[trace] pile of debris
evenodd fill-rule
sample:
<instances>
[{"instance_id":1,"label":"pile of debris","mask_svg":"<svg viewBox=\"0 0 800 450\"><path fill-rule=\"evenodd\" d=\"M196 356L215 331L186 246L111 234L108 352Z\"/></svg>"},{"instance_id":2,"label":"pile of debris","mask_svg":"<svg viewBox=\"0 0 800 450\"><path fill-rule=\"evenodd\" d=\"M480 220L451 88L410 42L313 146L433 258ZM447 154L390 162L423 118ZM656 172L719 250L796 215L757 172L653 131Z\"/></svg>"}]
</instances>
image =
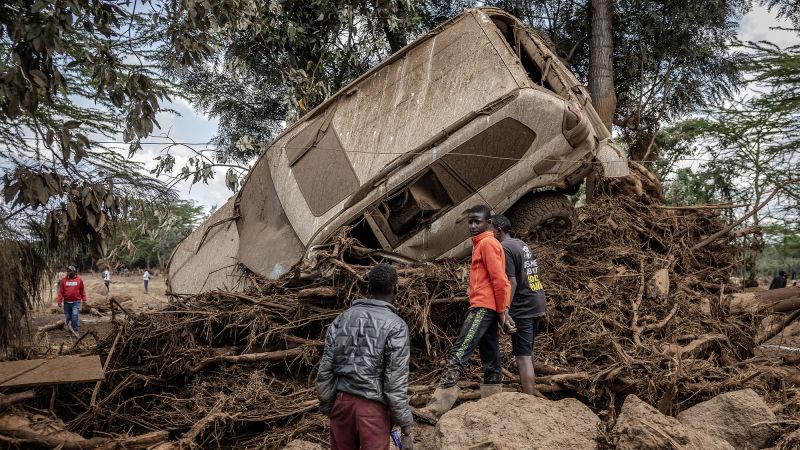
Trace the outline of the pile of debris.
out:
<instances>
[{"instance_id":1,"label":"pile of debris","mask_svg":"<svg viewBox=\"0 0 800 450\"><path fill-rule=\"evenodd\" d=\"M645 204L630 196L602 197L579 211L577 225L571 234L552 242L534 243L548 297L548 314L536 344L537 388L550 398L576 398L590 407L610 427L625 397L632 393L664 414L673 414L725 392L749 388L765 396L780 417L800 414L797 390L786 389L799 379L797 370L753 355L760 315L747 312L732 313L726 296L734 290L728 276L737 256L730 234L713 237L727 226L715 208L674 208ZM247 288L240 292L214 292L176 300L164 311L132 316L115 323L115 331L96 348L106 361L106 381L91 389L61 389L54 405L71 430L86 435L167 432L170 440L163 448L182 446L233 446L239 448L281 448L293 439L327 443L327 419L317 413L313 381L326 326L353 300L365 293L368 261L353 265L359 245L344 234L310 265L300 266L276 282L249 275ZM464 261L446 261L399 269L398 310L409 324L412 342L411 405L424 405L438 380L446 353L466 313L468 266ZM462 384L462 400L476 399L480 376L477 369ZM507 387L512 390L516 381L509 349L504 360Z\"/></svg>"}]
</instances>

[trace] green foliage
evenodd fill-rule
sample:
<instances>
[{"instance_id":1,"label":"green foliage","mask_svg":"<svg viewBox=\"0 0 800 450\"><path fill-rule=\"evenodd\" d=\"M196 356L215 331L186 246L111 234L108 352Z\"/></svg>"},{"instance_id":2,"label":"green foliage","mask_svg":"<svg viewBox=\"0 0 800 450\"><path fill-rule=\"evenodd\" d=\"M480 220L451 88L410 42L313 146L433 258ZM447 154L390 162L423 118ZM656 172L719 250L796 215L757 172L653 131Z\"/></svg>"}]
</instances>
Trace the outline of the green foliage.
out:
<instances>
[{"instance_id":1,"label":"green foliage","mask_svg":"<svg viewBox=\"0 0 800 450\"><path fill-rule=\"evenodd\" d=\"M0 143L2 154L4 204L0 209L0 222L33 220L45 226L43 233L53 244L60 245L66 239L78 244L85 244L97 255L103 255L113 219L127 203L127 197L141 195L171 196L170 192L156 181L139 175L140 166L121 158L115 151L92 144L88 136L122 134L132 154L140 148L139 141L157 128L156 115L161 109L160 102L167 98L170 86L151 66L152 42L158 37L148 25L149 18L124 0L68 0L40 1L15 0L0 3L0 50L4 53L0 65ZM13 231L20 228L12 225L6 230Z\"/></svg>"},{"instance_id":2,"label":"green foliage","mask_svg":"<svg viewBox=\"0 0 800 450\"><path fill-rule=\"evenodd\" d=\"M196 149L197 157L176 176L181 179L204 181L213 176L212 166L221 166L228 169L226 179L229 187L238 187L237 178L247 170L246 166L259 150L258 144L266 143L284 128L287 120L295 120L390 53L405 45L408 37L418 31L418 19L414 16L411 2L400 0L370 0L366 1L322 0L303 2L284 0L226 0L214 2L169 2L163 12L161 24L170 44L169 50L162 53L162 57L180 80L194 104L219 120L218 136L214 140L217 150ZM175 159L167 152L160 160L156 173L168 173L174 168Z\"/></svg>"},{"instance_id":3,"label":"green foliage","mask_svg":"<svg viewBox=\"0 0 800 450\"><path fill-rule=\"evenodd\" d=\"M166 10L163 31L173 47L165 55L194 105L220 120L215 150L194 149L198 156L175 177L205 182L219 165L227 170L227 184L234 188L261 147L282 131L287 121L295 120L372 66L424 32L471 7L486 5L499 7L515 15L543 35L584 84L587 80L591 29L588 0L497 0L485 2L458 0L374 0L370 1L318 0L306 3L283 0L225 0L217 2L171 2ZM614 65L618 102L615 121L634 156L640 159L656 149L648 144L662 123L688 114L721 98L728 98L739 84L743 56L728 49L735 36L737 18L749 9L750 0L716 0L712 2L666 2L643 0L614 1ZM167 152L159 162L157 174L172 172L176 160Z\"/></svg>"},{"instance_id":4,"label":"green foliage","mask_svg":"<svg viewBox=\"0 0 800 450\"><path fill-rule=\"evenodd\" d=\"M113 243L113 249L105 263L115 266L122 264L128 267L162 267L166 264L174 249L204 218L202 208L189 201L176 200L169 202L144 202L137 205L137 210L117 222L117 231Z\"/></svg>"},{"instance_id":5,"label":"green foliage","mask_svg":"<svg viewBox=\"0 0 800 450\"><path fill-rule=\"evenodd\" d=\"M87 251L98 258L106 254L108 241L114 231L114 220L126 213L138 198L173 199L175 194L160 182L141 175L141 166L122 157L115 149L105 148L92 142L94 136L122 136L131 154L140 149L139 142L159 127L156 118L172 87L152 65L160 39L141 3L124 0L10 0L0 2L0 165L3 173L0 215L1 271L23 283L15 289L3 283L4 299L15 306L3 309L0 318L0 348L8 344L7 335L19 334L22 317L39 295L37 283L53 268Z\"/></svg>"},{"instance_id":6,"label":"green foliage","mask_svg":"<svg viewBox=\"0 0 800 450\"><path fill-rule=\"evenodd\" d=\"M785 270L791 276L792 272L800 272L800 234L791 230L771 228L767 230L769 236L773 239L768 239L768 242L763 251L759 256L757 267L760 274L774 276L781 270Z\"/></svg>"},{"instance_id":7,"label":"green foliage","mask_svg":"<svg viewBox=\"0 0 800 450\"><path fill-rule=\"evenodd\" d=\"M738 18L749 10L750 0L717 0L709 2L623 0L613 2L612 32L613 36L613 64L617 102L614 124L621 130L621 139L628 144L631 158L653 160L658 147L650 145L651 140L662 124L690 114L721 99L729 98L742 83L741 68L745 60L743 53L731 52L730 47L735 38ZM549 39L557 53L585 85L588 81L591 28L590 8L588 0L540 0L528 1L506 0L490 2L516 15Z\"/></svg>"},{"instance_id":8,"label":"green foliage","mask_svg":"<svg viewBox=\"0 0 800 450\"><path fill-rule=\"evenodd\" d=\"M778 18L784 18L789 19L797 30L800 30L800 0L762 0L761 3L765 5L771 11L776 10Z\"/></svg>"}]
</instances>

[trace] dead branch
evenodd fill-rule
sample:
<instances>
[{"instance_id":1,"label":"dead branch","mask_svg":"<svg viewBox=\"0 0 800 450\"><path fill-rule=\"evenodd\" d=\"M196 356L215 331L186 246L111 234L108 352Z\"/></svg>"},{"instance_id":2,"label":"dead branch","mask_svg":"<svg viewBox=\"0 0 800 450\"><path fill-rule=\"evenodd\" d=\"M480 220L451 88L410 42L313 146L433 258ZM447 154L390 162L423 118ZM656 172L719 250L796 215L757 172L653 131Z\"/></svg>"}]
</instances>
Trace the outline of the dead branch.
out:
<instances>
[{"instance_id":1,"label":"dead branch","mask_svg":"<svg viewBox=\"0 0 800 450\"><path fill-rule=\"evenodd\" d=\"M35 392L31 390L0 396L0 410L8 407L14 404L30 400L35 398Z\"/></svg>"},{"instance_id":2,"label":"dead branch","mask_svg":"<svg viewBox=\"0 0 800 450\"><path fill-rule=\"evenodd\" d=\"M768 330L762 335L758 336L756 340L757 345L763 344L780 333L790 324L799 318L800 318L800 308L784 318L777 326Z\"/></svg>"},{"instance_id":3,"label":"dead branch","mask_svg":"<svg viewBox=\"0 0 800 450\"><path fill-rule=\"evenodd\" d=\"M83 441L70 441L40 434L32 431L17 429L0 428L0 436L5 436L14 440L17 445L24 444L24 447L20 446L22 448L39 448L48 450L58 448L64 450L91 450L110 441L108 438L93 438Z\"/></svg>"},{"instance_id":4,"label":"dead branch","mask_svg":"<svg viewBox=\"0 0 800 450\"><path fill-rule=\"evenodd\" d=\"M203 360L189 370L189 374L196 374L206 367L210 365L222 363L237 364L246 364L262 362L280 361L292 357L301 355L305 351L305 347L301 346L293 349L269 352L238 355L222 355L209 358Z\"/></svg>"},{"instance_id":5,"label":"dead branch","mask_svg":"<svg viewBox=\"0 0 800 450\"><path fill-rule=\"evenodd\" d=\"M794 179L783 182L777 185L770 195L760 204L758 205L752 210L728 226L710 236L692 247L689 251L694 252L717 240L721 237L727 234L734 228L755 214L767 205L772 199L787 186L800 182L800 179Z\"/></svg>"}]
</instances>

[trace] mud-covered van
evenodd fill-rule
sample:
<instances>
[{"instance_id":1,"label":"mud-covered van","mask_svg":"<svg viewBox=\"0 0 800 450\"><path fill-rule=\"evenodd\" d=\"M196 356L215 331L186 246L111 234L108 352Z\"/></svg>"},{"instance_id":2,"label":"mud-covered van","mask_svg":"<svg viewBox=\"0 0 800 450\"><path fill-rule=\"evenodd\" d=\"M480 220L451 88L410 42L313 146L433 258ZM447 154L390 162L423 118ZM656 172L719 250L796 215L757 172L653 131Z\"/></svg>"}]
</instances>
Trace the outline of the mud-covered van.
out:
<instances>
[{"instance_id":1,"label":"mud-covered van","mask_svg":"<svg viewBox=\"0 0 800 450\"><path fill-rule=\"evenodd\" d=\"M352 234L367 246L407 259L426 260L466 254L470 244L463 214L470 207L481 202L509 215L520 232L533 232L544 225L569 228L572 218L571 203L563 193L578 186L598 161L608 177L628 175L627 163L592 106L588 92L537 35L526 29L519 20L496 8L481 8L468 11L436 28L361 76L284 131L260 156L240 191L177 247L169 264L169 287L177 295L235 286L234 272L238 264L267 277L279 277L342 226L353 226Z\"/></svg>"}]
</instances>

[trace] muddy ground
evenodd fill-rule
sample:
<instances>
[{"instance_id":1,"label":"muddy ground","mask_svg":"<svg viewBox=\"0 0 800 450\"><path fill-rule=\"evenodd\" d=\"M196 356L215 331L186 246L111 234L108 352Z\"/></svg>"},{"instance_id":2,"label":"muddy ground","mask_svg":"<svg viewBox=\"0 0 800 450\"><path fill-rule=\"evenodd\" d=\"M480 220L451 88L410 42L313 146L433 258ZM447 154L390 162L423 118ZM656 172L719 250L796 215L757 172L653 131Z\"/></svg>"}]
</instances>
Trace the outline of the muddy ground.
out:
<instances>
[{"instance_id":1,"label":"muddy ground","mask_svg":"<svg viewBox=\"0 0 800 450\"><path fill-rule=\"evenodd\" d=\"M144 290L141 273L133 273L128 276L114 275L108 292L105 287L100 273L80 273L86 287L87 301L79 317L79 330L81 335L87 332L94 332L84 339L95 340L94 333L100 339L111 331L111 315L109 309L109 296L113 296L131 314L162 310L167 303L165 277L158 275L151 275L147 294ZM42 303L37 305L30 319L31 338L42 344L52 346L60 347L62 343L73 342L75 338L68 338L62 329L50 331L40 338L36 336L36 329L63 319L63 309L57 305L57 280L51 284L49 291L44 294ZM92 309L101 314L92 314Z\"/></svg>"}]
</instances>

